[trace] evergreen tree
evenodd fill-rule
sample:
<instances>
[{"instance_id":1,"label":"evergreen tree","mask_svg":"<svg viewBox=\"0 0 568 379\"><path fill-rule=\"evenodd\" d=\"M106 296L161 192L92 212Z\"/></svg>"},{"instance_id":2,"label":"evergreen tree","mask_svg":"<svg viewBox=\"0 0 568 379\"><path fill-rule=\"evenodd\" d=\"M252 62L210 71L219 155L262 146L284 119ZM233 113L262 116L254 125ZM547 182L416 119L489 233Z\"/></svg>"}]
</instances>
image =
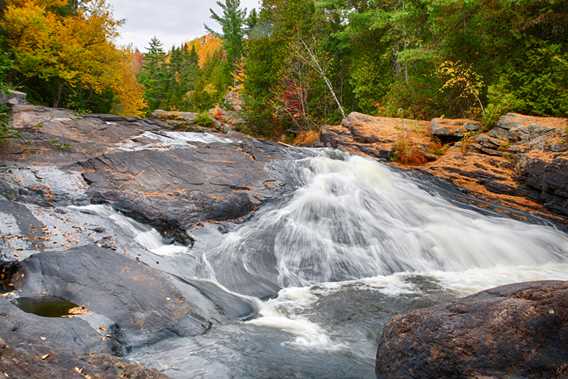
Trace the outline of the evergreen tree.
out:
<instances>
[{"instance_id":1,"label":"evergreen tree","mask_svg":"<svg viewBox=\"0 0 568 379\"><path fill-rule=\"evenodd\" d=\"M240 0L226 0L223 2L218 0L217 4L222 10L221 14L216 13L213 9L210 9L211 15L211 19L217 22L221 27L222 31L220 36L223 40L223 46L227 55L228 73L231 74L235 66L242 56L243 52L243 41L245 33L245 24L247 19L246 14L246 10L241 8ZM218 34L209 27L206 24L206 29L211 33Z\"/></svg>"},{"instance_id":2,"label":"evergreen tree","mask_svg":"<svg viewBox=\"0 0 568 379\"><path fill-rule=\"evenodd\" d=\"M147 51L144 55L144 63L139 75L139 82L143 85L145 90L144 97L148 105L148 109L150 112L159 108L165 103L164 98L167 92L168 82L167 67L165 61L165 53L161 41L155 37L150 41Z\"/></svg>"}]
</instances>

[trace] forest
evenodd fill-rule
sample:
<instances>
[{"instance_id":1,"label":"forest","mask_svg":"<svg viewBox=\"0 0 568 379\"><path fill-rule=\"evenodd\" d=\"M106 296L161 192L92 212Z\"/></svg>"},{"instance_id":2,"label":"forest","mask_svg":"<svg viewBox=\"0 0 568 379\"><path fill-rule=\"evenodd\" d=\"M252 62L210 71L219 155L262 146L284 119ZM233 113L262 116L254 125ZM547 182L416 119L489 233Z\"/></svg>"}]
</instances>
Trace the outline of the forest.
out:
<instances>
[{"instance_id":1,"label":"forest","mask_svg":"<svg viewBox=\"0 0 568 379\"><path fill-rule=\"evenodd\" d=\"M1 6L1 31L0 80L2 87L25 91L32 102L84 112L107 113L142 116L156 109L203 112L217 105L223 106L228 92L242 101L242 112L247 122L246 132L268 138L295 135L307 130L317 130L321 125L339 122L348 112L357 111L369 114L424 119L436 117L466 117L481 120L486 127L491 127L502 114L512 111L535 115L566 116L568 111L568 1L558 0L263 0L259 9L245 10L238 0L218 1L218 11L212 11L207 36L166 51L158 39L150 40L145 52L117 47L114 41L122 21L115 19L106 0L3 0Z\"/></svg>"}]
</instances>

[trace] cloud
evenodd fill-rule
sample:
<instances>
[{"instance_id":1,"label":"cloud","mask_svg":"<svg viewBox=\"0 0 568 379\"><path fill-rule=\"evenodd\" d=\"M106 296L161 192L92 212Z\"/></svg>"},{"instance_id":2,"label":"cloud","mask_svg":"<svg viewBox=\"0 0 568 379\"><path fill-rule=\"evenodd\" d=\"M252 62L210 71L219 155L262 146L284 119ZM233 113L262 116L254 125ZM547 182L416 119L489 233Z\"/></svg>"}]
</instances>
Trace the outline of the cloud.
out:
<instances>
[{"instance_id":1,"label":"cloud","mask_svg":"<svg viewBox=\"0 0 568 379\"><path fill-rule=\"evenodd\" d=\"M215 0L164 0L157 2L153 0L108 0L116 18L126 20L120 31L120 36L116 42L123 47L130 44L143 51L151 38L155 36L159 38L166 48L183 43L187 41L205 34L204 22L213 27L217 27L209 18L209 8L218 9L217 5ZM242 5L249 10L258 6L259 0L241 0Z\"/></svg>"}]
</instances>

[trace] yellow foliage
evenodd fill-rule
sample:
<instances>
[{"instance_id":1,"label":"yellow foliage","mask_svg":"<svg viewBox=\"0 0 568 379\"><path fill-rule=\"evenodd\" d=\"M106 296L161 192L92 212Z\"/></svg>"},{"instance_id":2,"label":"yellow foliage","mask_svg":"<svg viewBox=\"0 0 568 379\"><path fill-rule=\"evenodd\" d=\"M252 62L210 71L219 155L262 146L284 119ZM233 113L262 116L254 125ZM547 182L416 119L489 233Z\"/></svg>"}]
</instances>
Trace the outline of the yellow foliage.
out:
<instances>
[{"instance_id":1,"label":"yellow foliage","mask_svg":"<svg viewBox=\"0 0 568 379\"><path fill-rule=\"evenodd\" d=\"M117 48L111 41L117 34L118 21L114 20L104 0L93 0L85 4L91 8L80 8L75 14L63 16L50 9L67 5L67 0L9 0L0 27L5 31L8 44L13 51L15 59L15 69L28 78L36 78L55 83L61 89L64 85L88 89L99 94L109 89L113 91L119 103L118 108L122 114L138 114L144 105L141 87L137 84L130 55ZM53 101L56 107L60 101L58 97Z\"/></svg>"},{"instance_id":2,"label":"yellow foliage","mask_svg":"<svg viewBox=\"0 0 568 379\"><path fill-rule=\"evenodd\" d=\"M246 78L246 74L244 61L242 58L236 65L235 69L233 73L233 85L230 90L241 96L244 91L244 86Z\"/></svg>"},{"instance_id":3,"label":"yellow foliage","mask_svg":"<svg viewBox=\"0 0 568 379\"><path fill-rule=\"evenodd\" d=\"M146 104L144 100L144 89L137 80L135 66L136 62L133 57L134 53L130 51L124 51L120 64L120 69L118 72L119 75L114 82L113 86L113 90L118 101L113 110L117 114L123 115L142 116L144 112L142 110L146 108Z\"/></svg>"},{"instance_id":4,"label":"yellow foliage","mask_svg":"<svg viewBox=\"0 0 568 379\"><path fill-rule=\"evenodd\" d=\"M211 59L217 52L223 49L223 43L221 39L213 35L209 34L202 37L195 39L191 41L186 44L186 48L190 51L195 47L197 53L199 58L199 65L202 69L210 58Z\"/></svg>"},{"instance_id":5,"label":"yellow foliage","mask_svg":"<svg viewBox=\"0 0 568 379\"><path fill-rule=\"evenodd\" d=\"M458 61L456 62L447 60L438 67L438 75L444 82L441 91L456 91L459 98L461 98L470 102L470 109L473 108L473 104L477 103L479 106L482 113L485 113L484 107L480 98L481 92L485 85L480 75L475 72L471 66Z\"/></svg>"},{"instance_id":6,"label":"yellow foliage","mask_svg":"<svg viewBox=\"0 0 568 379\"><path fill-rule=\"evenodd\" d=\"M303 146L311 146L315 144L320 138L320 132L315 130L307 130L305 131L301 131L295 138L293 142L294 145Z\"/></svg>"},{"instance_id":7,"label":"yellow foliage","mask_svg":"<svg viewBox=\"0 0 568 379\"><path fill-rule=\"evenodd\" d=\"M212 96L216 95L218 91L217 90L214 84L210 83L209 83L204 87L203 91L209 95Z\"/></svg>"}]
</instances>

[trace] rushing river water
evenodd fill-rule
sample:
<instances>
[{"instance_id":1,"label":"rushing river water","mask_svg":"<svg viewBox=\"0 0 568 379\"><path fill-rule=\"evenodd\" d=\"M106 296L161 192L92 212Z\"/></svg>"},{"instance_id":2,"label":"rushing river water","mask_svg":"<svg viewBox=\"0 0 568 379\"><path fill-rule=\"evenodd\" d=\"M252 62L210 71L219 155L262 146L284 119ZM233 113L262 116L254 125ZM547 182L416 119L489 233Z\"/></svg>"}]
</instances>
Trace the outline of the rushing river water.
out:
<instances>
[{"instance_id":1,"label":"rushing river water","mask_svg":"<svg viewBox=\"0 0 568 379\"><path fill-rule=\"evenodd\" d=\"M457 205L420 187L416 180L371 160L323 150L318 156L289 163L280 169L287 170L297 190L284 198L276 199L240 225L207 225L193 232L196 242L192 248L164 244L159 233L102 206L91 206L92 210L111 219L139 243L162 258L160 269L187 279L199 280L204 286L214 286L250 304L252 310L238 321L213 327L207 334L198 337L170 339L131 353L129 358L159 369L173 378L374 378L376 340L388 319L397 313L432 305L499 285L532 280L555 279L568 280L568 237L551 226L524 223Z\"/></svg>"}]
</instances>

